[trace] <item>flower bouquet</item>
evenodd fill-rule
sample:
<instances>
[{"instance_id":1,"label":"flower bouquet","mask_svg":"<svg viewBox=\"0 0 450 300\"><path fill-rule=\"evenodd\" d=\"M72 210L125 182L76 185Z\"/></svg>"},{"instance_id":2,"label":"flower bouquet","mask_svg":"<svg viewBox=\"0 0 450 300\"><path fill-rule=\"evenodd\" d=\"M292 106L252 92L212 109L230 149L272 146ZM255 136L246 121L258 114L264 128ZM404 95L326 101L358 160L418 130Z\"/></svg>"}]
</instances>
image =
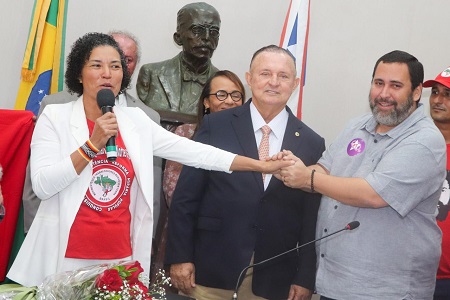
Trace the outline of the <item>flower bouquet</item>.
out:
<instances>
[{"instance_id":1,"label":"flower bouquet","mask_svg":"<svg viewBox=\"0 0 450 300\"><path fill-rule=\"evenodd\" d=\"M16 286L13 287L27 297L18 297L16 292L14 296L14 291L9 290L10 298L5 297L7 291L5 289L0 295L0 299L4 299L61 300L77 300L81 299L92 300L149 300L166 299L164 285L170 285L170 278L165 276L165 272L160 270L156 276L155 282L147 288L149 281L148 276L143 275L143 270L139 262L135 261L130 261L112 265L105 264L92 266L79 269L75 271L60 273L47 277L41 285L36 290L28 289L27 293L24 293L24 288Z\"/></svg>"}]
</instances>

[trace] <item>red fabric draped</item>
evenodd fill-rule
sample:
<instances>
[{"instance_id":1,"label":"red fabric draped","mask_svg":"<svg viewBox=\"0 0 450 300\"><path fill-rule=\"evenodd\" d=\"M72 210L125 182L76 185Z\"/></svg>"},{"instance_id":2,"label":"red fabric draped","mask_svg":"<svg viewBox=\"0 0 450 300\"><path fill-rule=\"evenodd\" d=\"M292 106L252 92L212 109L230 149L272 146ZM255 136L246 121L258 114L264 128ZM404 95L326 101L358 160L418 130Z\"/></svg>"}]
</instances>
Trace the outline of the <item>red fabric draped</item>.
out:
<instances>
[{"instance_id":1,"label":"red fabric draped","mask_svg":"<svg viewBox=\"0 0 450 300\"><path fill-rule=\"evenodd\" d=\"M0 183L1 185L6 213L2 222L0 222L0 281L4 280L6 275L8 263L12 246L22 199L22 194L26 169L30 151L30 145L34 124L32 119L33 113L29 111L0 109L0 164L3 168L3 177Z\"/></svg>"}]
</instances>

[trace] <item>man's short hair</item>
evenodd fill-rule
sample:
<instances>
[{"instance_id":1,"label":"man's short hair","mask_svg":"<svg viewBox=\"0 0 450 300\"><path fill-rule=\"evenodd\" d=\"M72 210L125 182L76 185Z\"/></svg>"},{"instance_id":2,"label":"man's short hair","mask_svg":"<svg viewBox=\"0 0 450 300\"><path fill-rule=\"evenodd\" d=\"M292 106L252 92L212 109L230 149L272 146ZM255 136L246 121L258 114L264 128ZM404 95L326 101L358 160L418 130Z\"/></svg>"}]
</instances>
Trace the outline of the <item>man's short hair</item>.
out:
<instances>
[{"instance_id":1,"label":"man's short hair","mask_svg":"<svg viewBox=\"0 0 450 300\"><path fill-rule=\"evenodd\" d=\"M254 53L251 59L250 65L250 69L254 60L260 53L265 52L274 52L287 54L288 56L292 58L295 70L296 70L296 59L291 52L283 48L272 44L261 48Z\"/></svg>"},{"instance_id":2,"label":"man's short hair","mask_svg":"<svg viewBox=\"0 0 450 300\"><path fill-rule=\"evenodd\" d=\"M419 62L416 57L406 52L398 50L393 51L388 53L379 58L374 67L372 76L372 80L375 74L376 69L380 62L387 63L405 63L408 67L411 82L412 86L412 91L421 84L423 83L424 75L424 71L422 63Z\"/></svg>"}]
</instances>

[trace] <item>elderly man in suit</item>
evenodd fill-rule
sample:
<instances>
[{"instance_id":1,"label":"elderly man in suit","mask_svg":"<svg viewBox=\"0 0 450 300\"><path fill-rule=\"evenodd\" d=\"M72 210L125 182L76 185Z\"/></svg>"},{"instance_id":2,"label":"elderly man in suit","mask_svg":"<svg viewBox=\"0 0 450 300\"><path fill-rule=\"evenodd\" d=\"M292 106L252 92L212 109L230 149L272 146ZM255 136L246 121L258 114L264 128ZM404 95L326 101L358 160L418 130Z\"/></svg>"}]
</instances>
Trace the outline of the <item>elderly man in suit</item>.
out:
<instances>
[{"instance_id":1,"label":"elderly man in suit","mask_svg":"<svg viewBox=\"0 0 450 300\"><path fill-rule=\"evenodd\" d=\"M140 59L140 52L139 43L136 37L128 32L120 31L111 31L109 33L116 41L124 53L126 59L129 75L133 74L136 66ZM29 171L29 167L27 167L27 174L23 193L24 213L24 222L25 232L27 232L31 225L40 203L40 199L37 198L32 189ZM155 235L159 217L160 207L160 201L162 173L162 159L158 157L154 157L154 224L153 237ZM126 92L116 99L116 105L121 106L138 107L144 111L153 121L159 124L160 120L159 114ZM76 100L78 96L70 94L65 91L46 96L43 100L38 115L41 114L46 105L51 104L65 103Z\"/></svg>"},{"instance_id":2,"label":"elderly man in suit","mask_svg":"<svg viewBox=\"0 0 450 300\"><path fill-rule=\"evenodd\" d=\"M240 272L252 262L256 263L314 239L320 196L289 188L271 175L262 176L254 172L244 172L227 175L184 167L175 191L170 211L166 263L171 264L170 273L173 285L184 293L199 299L231 299ZM288 149L310 162L317 162L325 148L324 139L295 117L286 105L291 94L300 82L296 75L294 58L287 50L271 45L258 50L253 56L246 80L252 91L253 97L242 106L205 116L203 123L196 135L195 140L257 159L263 159L283 149ZM314 288L316 254L313 246L281 257L277 260L248 271L238 291L240 299L310 299Z\"/></svg>"},{"instance_id":3,"label":"elderly man in suit","mask_svg":"<svg viewBox=\"0 0 450 300\"><path fill-rule=\"evenodd\" d=\"M139 72L136 88L139 98L147 105L161 113L162 125L166 121L174 125L187 122L195 122L196 118L198 98L207 79L216 72L217 68L213 66L210 60L218 44L221 20L219 14L215 8L204 2L187 4L179 10L177 17L177 28L173 36L175 43L183 49L178 55L171 59L160 62L146 64L142 66Z\"/></svg>"}]
</instances>

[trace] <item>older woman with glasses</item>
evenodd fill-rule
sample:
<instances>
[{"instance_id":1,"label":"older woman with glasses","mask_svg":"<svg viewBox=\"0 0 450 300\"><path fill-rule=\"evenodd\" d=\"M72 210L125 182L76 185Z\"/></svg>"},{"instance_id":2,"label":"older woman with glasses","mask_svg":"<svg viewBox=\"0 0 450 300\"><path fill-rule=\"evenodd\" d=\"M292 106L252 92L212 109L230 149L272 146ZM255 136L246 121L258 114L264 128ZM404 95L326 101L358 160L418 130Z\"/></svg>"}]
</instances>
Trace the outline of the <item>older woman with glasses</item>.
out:
<instances>
[{"instance_id":1,"label":"older woman with glasses","mask_svg":"<svg viewBox=\"0 0 450 300\"><path fill-rule=\"evenodd\" d=\"M239 77L233 72L226 70L222 70L217 72L207 80L199 98L197 114L197 124L185 124L180 126L176 129L175 134L188 138L191 138L195 132L200 126L204 115L207 114L235 107L240 106L244 103L245 95L245 89ZM175 189L182 166L181 164L173 161L167 161L164 173L163 184L163 189L168 207L170 205L174 189Z\"/></svg>"},{"instance_id":2,"label":"older woman with glasses","mask_svg":"<svg viewBox=\"0 0 450 300\"><path fill-rule=\"evenodd\" d=\"M175 134L191 139L197 128L199 128L205 114L213 113L218 111L240 106L244 103L245 95L245 89L239 77L233 72L226 70L218 71L207 80L199 98L197 114L197 124L184 124L176 128ZM163 182L163 189L167 205L167 207L170 207L172 197L182 168L181 164L174 161L167 161L164 173ZM162 229L162 233L158 245L158 249L156 255L155 269L162 269L164 264L164 258L165 246L167 235L167 229L168 219L166 215Z\"/></svg>"}]
</instances>

